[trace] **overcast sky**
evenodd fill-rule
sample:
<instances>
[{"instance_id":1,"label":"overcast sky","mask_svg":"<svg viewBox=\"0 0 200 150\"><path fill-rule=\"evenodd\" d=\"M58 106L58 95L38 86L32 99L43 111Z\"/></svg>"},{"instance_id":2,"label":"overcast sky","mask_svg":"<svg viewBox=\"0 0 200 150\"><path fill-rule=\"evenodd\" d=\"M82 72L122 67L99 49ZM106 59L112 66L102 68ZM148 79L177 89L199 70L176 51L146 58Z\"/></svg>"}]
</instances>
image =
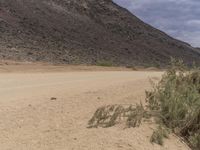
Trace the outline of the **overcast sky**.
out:
<instances>
[{"instance_id":1,"label":"overcast sky","mask_svg":"<svg viewBox=\"0 0 200 150\"><path fill-rule=\"evenodd\" d=\"M145 22L150 24L155 27L164 31L170 35L176 38L187 42L196 47L200 47L200 0L112 0L115 2L131 11L133 14L137 16Z\"/></svg>"}]
</instances>

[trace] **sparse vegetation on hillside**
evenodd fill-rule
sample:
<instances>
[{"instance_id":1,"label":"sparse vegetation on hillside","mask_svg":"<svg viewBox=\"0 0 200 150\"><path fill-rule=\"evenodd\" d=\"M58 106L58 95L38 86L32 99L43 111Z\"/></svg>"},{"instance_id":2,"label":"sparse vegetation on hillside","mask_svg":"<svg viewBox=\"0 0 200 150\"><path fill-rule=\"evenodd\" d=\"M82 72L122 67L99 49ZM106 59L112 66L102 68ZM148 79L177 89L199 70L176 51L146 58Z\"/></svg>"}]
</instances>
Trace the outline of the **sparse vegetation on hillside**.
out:
<instances>
[{"instance_id":1,"label":"sparse vegetation on hillside","mask_svg":"<svg viewBox=\"0 0 200 150\"><path fill-rule=\"evenodd\" d=\"M158 84L154 84L152 91L147 91L146 94L147 105L146 109L141 105L126 107L116 105L99 108L96 112L93 117L89 122L89 127L110 127L116 124L120 120L125 120L128 127L135 127L140 125L143 118L154 117L159 125L158 129L154 131L150 141L162 145L163 143L163 139L168 137L168 130L171 131L177 135L183 137L190 147L195 150L199 150L200 146L200 71L197 67L189 70L184 66L182 61L177 61L173 60L171 68L166 71L161 80Z\"/></svg>"},{"instance_id":2,"label":"sparse vegetation on hillside","mask_svg":"<svg viewBox=\"0 0 200 150\"><path fill-rule=\"evenodd\" d=\"M113 66L113 63L109 61L99 61L95 64L98 66L110 67Z\"/></svg>"},{"instance_id":3,"label":"sparse vegetation on hillside","mask_svg":"<svg viewBox=\"0 0 200 150\"><path fill-rule=\"evenodd\" d=\"M188 44L175 39L156 29L140 20L134 15L116 4L111 0L0 0L0 60L11 60L37 62L48 62L56 64L77 64L96 65L98 60L107 60L112 61L112 64L116 66L125 66L129 65L133 66L152 67L165 67L168 63L170 56L172 55L177 58L181 58L188 64L193 60L200 64L199 53L192 47Z\"/></svg>"}]
</instances>

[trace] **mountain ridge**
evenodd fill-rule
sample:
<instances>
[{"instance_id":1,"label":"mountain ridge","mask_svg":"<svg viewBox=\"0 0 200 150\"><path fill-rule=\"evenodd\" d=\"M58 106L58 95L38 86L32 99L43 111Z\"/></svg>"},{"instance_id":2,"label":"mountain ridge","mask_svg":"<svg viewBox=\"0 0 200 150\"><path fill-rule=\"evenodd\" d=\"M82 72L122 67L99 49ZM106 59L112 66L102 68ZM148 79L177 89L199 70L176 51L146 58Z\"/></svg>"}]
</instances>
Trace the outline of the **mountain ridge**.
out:
<instances>
[{"instance_id":1,"label":"mountain ridge","mask_svg":"<svg viewBox=\"0 0 200 150\"><path fill-rule=\"evenodd\" d=\"M109 62L115 65L159 65L163 66L167 65L171 57L179 58L183 59L186 63L191 64L195 61L199 65L199 52L186 43L175 39L145 23L132 14L127 10L119 6L110 0L27 0L1 0L0 5L0 59L7 59L25 61L41 61L54 63L77 64L96 64L100 62Z\"/></svg>"}]
</instances>

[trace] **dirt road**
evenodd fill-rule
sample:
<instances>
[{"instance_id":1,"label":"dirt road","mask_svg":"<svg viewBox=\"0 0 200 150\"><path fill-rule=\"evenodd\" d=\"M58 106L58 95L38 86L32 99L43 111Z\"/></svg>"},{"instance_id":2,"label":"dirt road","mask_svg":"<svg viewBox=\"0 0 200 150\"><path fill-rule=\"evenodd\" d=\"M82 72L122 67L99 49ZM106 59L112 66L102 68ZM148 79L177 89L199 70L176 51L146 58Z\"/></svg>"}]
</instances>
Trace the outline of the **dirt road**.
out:
<instances>
[{"instance_id":1,"label":"dirt road","mask_svg":"<svg viewBox=\"0 0 200 150\"><path fill-rule=\"evenodd\" d=\"M150 88L149 77L156 79L160 77L162 73L158 72L109 71L82 72L70 72L26 73L0 73L0 93L1 97L0 104L0 150L161 150L184 150L188 148L182 143L176 137L172 136L166 141L164 146L153 145L148 141L155 125L150 123L144 124L139 128L124 129L123 127L117 126L105 129L100 128L96 129L87 129L87 122L99 106L111 104L134 104L144 100L144 90Z\"/></svg>"}]
</instances>

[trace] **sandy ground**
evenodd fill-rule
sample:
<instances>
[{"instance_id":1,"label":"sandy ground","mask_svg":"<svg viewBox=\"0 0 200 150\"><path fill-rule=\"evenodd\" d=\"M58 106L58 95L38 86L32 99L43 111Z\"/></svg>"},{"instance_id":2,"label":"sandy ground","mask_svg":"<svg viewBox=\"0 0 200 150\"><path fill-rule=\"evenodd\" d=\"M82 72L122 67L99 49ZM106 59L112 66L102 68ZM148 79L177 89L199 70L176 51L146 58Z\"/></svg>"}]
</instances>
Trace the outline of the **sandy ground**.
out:
<instances>
[{"instance_id":1,"label":"sandy ground","mask_svg":"<svg viewBox=\"0 0 200 150\"><path fill-rule=\"evenodd\" d=\"M87 129L87 123L97 108L104 105L113 104L134 104L144 100L144 90L150 88L149 78L157 79L161 76L162 72L126 71L77 71L73 72L67 71L59 71L53 68L54 72L40 69L35 72L30 70L25 72L19 71L21 69L8 69L4 66L7 70L1 70L0 77L0 93L1 97L0 104L0 150L188 150L187 146L173 135L165 141L165 145L163 147L150 143L149 140L155 126L153 123L144 123L141 127L126 129L120 126L104 129L100 128L94 129ZM50 100L53 96L57 99Z\"/></svg>"}]
</instances>

